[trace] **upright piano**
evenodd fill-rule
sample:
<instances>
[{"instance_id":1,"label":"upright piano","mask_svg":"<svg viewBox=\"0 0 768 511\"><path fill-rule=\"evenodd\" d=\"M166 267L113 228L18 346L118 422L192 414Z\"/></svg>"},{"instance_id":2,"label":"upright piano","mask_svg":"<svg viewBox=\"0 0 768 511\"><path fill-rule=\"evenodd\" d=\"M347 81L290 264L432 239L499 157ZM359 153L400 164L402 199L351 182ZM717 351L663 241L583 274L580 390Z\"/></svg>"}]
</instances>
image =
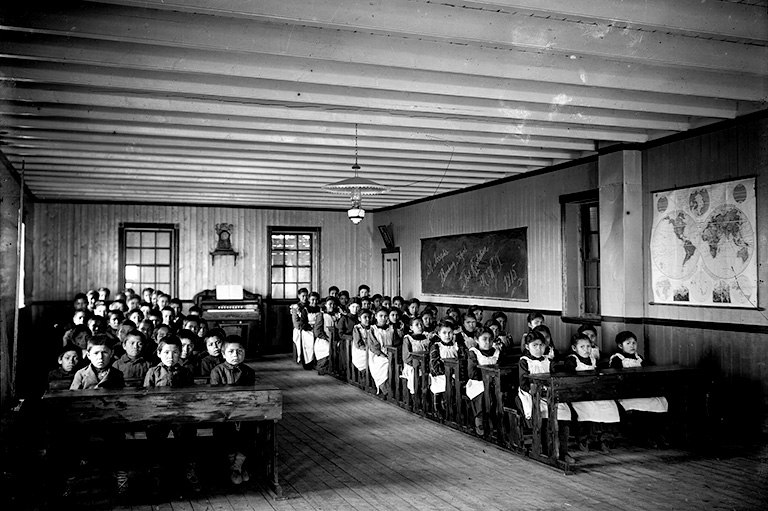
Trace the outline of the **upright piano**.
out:
<instances>
[{"instance_id":1,"label":"upright piano","mask_svg":"<svg viewBox=\"0 0 768 511\"><path fill-rule=\"evenodd\" d=\"M217 296L216 290L207 289L197 294L193 299L194 303L203 311L203 318L207 321L209 329L217 327L221 328L229 335L239 335L246 341L246 359L256 358L260 353L260 345L263 334L263 306L262 295L242 290L242 299L222 299Z\"/></svg>"}]
</instances>

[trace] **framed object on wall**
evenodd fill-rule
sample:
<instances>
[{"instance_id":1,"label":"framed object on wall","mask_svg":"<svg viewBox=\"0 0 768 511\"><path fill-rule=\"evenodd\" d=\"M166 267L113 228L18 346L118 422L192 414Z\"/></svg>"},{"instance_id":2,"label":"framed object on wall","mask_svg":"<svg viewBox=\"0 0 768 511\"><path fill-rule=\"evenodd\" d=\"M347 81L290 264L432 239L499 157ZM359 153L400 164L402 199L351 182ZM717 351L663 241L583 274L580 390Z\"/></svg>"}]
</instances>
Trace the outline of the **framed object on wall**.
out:
<instances>
[{"instance_id":1,"label":"framed object on wall","mask_svg":"<svg viewBox=\"0 0 768 511\"><path fill-rule=\"evenodd\" d=\"M650 240L651 268L651 283L654 303L697 306L757 308L757 239L755 178L748 178L653 193L653 219Z\"/></svg>"}]
</instances>

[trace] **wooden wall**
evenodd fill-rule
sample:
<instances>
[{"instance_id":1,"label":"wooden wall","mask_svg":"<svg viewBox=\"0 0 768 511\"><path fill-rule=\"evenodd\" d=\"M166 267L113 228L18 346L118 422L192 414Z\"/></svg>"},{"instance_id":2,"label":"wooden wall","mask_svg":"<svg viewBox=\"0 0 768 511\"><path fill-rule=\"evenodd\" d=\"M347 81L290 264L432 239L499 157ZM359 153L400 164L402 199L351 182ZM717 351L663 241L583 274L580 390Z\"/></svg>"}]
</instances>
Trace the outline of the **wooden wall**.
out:
<instances>
[{"instance_id":1,"label":"wooden wall","mask_svg":"<svg viewBox=\"0 0 768 511\"><path fill-rule=\"evenodd\" d=\"M332 284L351 289L370 279L370 266L373 217L354 227L343 212L325 212L182 206L161 206L106 204L73 204L41 202L37 204L36 212L34 285L31 298L35 301L70 300L76 292L106 286L113 290L118 290L118 230L120 222L174 223L179 225L179 298L189 300L201 290L211 288L218 284L242 284L246 290L262 294L267 299L268 292L267 226L321 227L321 258L320 265L321 289L325 290ZM215 247L215 226L218 222L234 224L233 248L241 254L235 267L233 258L217 257L213 266L209 254Z\"/></svg>"}]
</instances>

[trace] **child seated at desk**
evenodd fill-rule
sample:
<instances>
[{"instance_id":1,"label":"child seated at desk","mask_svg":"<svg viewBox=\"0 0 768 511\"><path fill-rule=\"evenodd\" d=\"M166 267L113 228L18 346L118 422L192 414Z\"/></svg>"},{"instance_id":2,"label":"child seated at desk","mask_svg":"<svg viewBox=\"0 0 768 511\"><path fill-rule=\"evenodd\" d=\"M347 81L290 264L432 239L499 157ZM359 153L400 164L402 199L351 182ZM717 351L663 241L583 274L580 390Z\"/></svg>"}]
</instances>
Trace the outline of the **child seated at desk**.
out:
<instances>
[{"instance_id":1,"label":"child seated at desk","mask_svg":"<svg viewBox=\"0 0 768 511\"><path fill-rule=\"evenodd\" d=\"M361 309L358 316L359 323L354 325L351 349L351 357L353 366L361 373L363 373L363 378L366 378L367 368L367 353L368 339L371 334L370 328L371 312L366 309ZM352 308L352 304L350 304L350 311Z\"/></svg>"},{"instance_id":2,"label":"child seated at desk","mask_svg":"<svg viewBox=\"0 0 768 511\"><path fill-rule=\"evenodd\" d=\"M404 336L402 354L403 367L401 377L406 379L409 391L412 395L415 394L415 371L413 358L411 354L414 352L424 352L429 350L430 340L423 332L423 324L421 318L413 318L410 322L410 333Z\"/></svg>"},{"instance_id":3,"label":"child seated at desk","mask_svg":"<svg viewBox=\"0 0 768 511\"><path fill-rule=\"evenodd\" d=\"M394 339L394 329L389 323L389 311L380 307L375 313L376 324L371 327L368 339L368 365L371 375L377 388L377 394L387 395L388 391L389 360L386 352L386 348L393 345Z\"/></svg>"},{"instance_id":4,"label":"child seated at desk","mask_svg":"<svg viewBox=\"0 0 768 511\"><path fill-rule=\"evenodd\" d=\"M517 404L519 409L523 412L526 421L530 421L532 417L533 405L533 399L530 393L531 382L528 375L535 374L547 374L551 372L550 359L544 354L547 347L547 337L542 329L536 326L530 334L526 336L522 355L519 362L519 383ZM574 460L568 453L569 423L571 419L571 411L565 403L558 403L556 420L559 420L559 435L560 459L573 464ZM548 404L542 399L538 405L540 410L541 419L548 419ZM546 428L542 421L542 444L546 443Z\"/></svg>"},{"instance_id":5,"label":"child seated at desk","mask_svg":"<svg viewBox=\"0 0 768 511\"><path fill-rule=\"evenodd\" d=\"M151 365L142 355L143 350L146 340L144 336L140 331L133 329L129 333L125 334L122 346L124 353L120 358L113 362L113 368L120 370L123 374L124 378L138 378L143 380Z\"/></svg>"},{"instance_id":6,"label":"child seated at desk","mask_svg":"<svg viewBox=\"0 0 768 511\"><path fill-rule=\"evenodd\" d=\"M181 343L181 349L179 362L181 366L185 367L191 371L194 374L197 361L196 351L199 340L198 336L191 330L183 329L179 331L177 336Z\"/></svg>"},{"instance_id":7,"label":"child seated at desk","mask_svg":"<svg viewBox=\"0 0 768 511\"><path fill-rule=\"evenodd\" d=\"M81 355L82 351L81 348L73 344L67 344L59 351L58 361L59 367L49 372L48 377L48 383L55 380L67 380L71 383L74 378L76 372L80 369Z\"/></svg>"},{"instance_id":8,"label":"child seated at desk","mask_svg":"<svg viewBox=\"0 0 768 511\"><path fill-rule=\"evenodd\" d=\"M477 339L477 345L468 349L468 379L466 387L466 393L470 400L474 421L475 432L479 436L484 436L483 412L482 401L485 388L479 366L494 365L498 363L500 352L499 348L492 345L493 333L490 329L483 329ZM495 406L500 406L499 402Z\"/></svg>"},{"instance_id":9,"label":"child seated at desk","mask_svg":"<svg viewBox=\"0 0 768 511\"><path fill-rule=\"evenodd\" d=\"M198 361L196 375L206 377L210 375L213 368L224 362L224 358L221 351L223 343L226 337L223 331L214 328L204 339L206 352Z\"/></svg>"},{"instance_id":10,"label":"child seated at desk","mask_svg":"<svg viewBox=\"0 0 768 511\"><path fill-rule=\"evenodd\" d=\"M222 441L228 456L231 482L236 485L246 482L250 479L249 474L243 465L255 435L254 425L246 423L216 425L214 429L214 435ZM212 369L210 376L210 382L212 386L223 385L246 386L255 385L256 378L255 371L244 363L245 355L244 343L241 337L234 335L226 337L223 344L224 362Z\"/></svg>"},{"instance_id":11,"label":"child seated at desk","mask_svg":"<svg viewBox=\"0 0 768 511\"><path fill-rule=\"evenodd\" d=\"M607 446L602 440L602 429L595 423L616 423L620 421L619 412L615 402L611 400L600 400L596 401L582 401L570 403L577 416L577 423L587 423L583 425L579 424L579 430L578 434L580 451L589 451L589 441L592 437L599 449L604 452L609 451ZM592 351L592 344L587 336L577 333L571 338L571 348L573 353L569 354L565 361L565 370L569 372L587 371L596 369L597 360Z\"/></svg>"},{"instance_id":12,"label":"child seated at desk","mask_svg":"<svg viewBox=\"0 0 768 511\"><path fill-rule=\"evenodd\" d=\"M664 423L663 419L655 414L668 412L668 403L665 397L652 397L625 399L617 400L623 411L627 412L626 417L627 428L633 432L647 432L646 441L652 449L658 446L665 447L667 443L663 433ZM631 331L622 331L617 335L615 340L619 351L611 356L609 364L611 368L626 368L643 367L643 358L637 354L637 338Z\"/></svg>"},{"instance_id":13,"label":"child seated at desk","mask_svg":"<svg viewBox=\"0 0 768 511\"><path fill-rule=\"evenodd\" d=\"M178 337L168 336L161 340L157 350L157 355L160 360L159 364L149 369L144 380L144 387L150 388L157 387L184 387L194 385L194 379L191 371L180 364L181 342ZM168 448L159 443L166 440L170 431L173 431L174 437L180 445L171 459L185 460L184 483L189 490L196 492L200 490L200 486L196 471L195 462L188 458L193 449L190 440L196 437L197 432L195 425L187 425L177 424L172 426L156 425L147 427L147 439L156 444L154 452L166 452ZM156 465L149 469L151 473L155 474L154 479L160 483L160 467Z\"/></svg>"},{"instance_id":14,"label":"child seated at desk","mask_svg":"<svg viewBox=\"0 0 768 511\"><path fill-rule=\"evenodd\" d=\"M437 326L437 340L431 343L430 348L430 389L433 395L433 403L434 409L439 416L444 416L445 412L444 397L447 384L445 370L444 359L449 358L453 358L462 359L466 358L466 346L462 343L456 342L454 338L454 325L450 322L444 320Z\"/></svg>"}]
</instances>

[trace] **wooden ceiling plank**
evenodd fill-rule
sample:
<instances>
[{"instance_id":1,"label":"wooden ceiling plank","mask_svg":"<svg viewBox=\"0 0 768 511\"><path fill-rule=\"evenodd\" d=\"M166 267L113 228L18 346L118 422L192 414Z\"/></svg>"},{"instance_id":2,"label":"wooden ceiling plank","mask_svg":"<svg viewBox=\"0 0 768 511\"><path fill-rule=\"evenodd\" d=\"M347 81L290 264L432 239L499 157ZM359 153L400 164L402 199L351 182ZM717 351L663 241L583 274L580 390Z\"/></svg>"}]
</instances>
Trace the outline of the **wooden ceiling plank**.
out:
<instances>
[{"instance_id":1,"label":"wooden ceiling plank","mask_svg":"<svg viewBox=\"0 0 768 511\"><path fill-rule=\"evenodd\" d=\"M640 111L709 117L732 118L736 115L734 102L713 98L683 96L521 80L503 79L490 76L474 76L457 73L407 69L264 54L240 53L103 41L96 45L88 39L39 35L33 39L10 32L0 46L0 54L34 61L97 65L166 72L182 72L267 79L384 90L401 90L419 93L432 93L437 90L446 95L548 104L567 104L571 106Z\"/></svg>"},{"instance_id":2,"label":"wooden ceiling plank","mask_svg":"<svg viewBox=\"0 0 768 511\"><path fill-rule=\"evenodd\" d=\"M389 37L382 45L382 36L359 32L354 34L342 31L264 23L256 27L248 21L239 26L237 20L209 17L203 20L193 15L174 14L171 22L160 19L154 10L124 9L131 17L87 11L78 13L76 17L66 12L43 12L25 11L26 17L6 21L6 30L67 35L127 42L148 42L152 44L286 55L310 58L468 74L633 90L641 90L757 101L765 100L765 77L754 74L765 69L767 60L755 59L755 65L735 69L732 74L717 70L687 68L680 65L657 66L635 62L631 63L605 57L583 58L576 54L572 60L549 50L525 51L445 44L423 40ZM142 18L141 26L137 26L136 17ZM210 24L221 23L221 28Z\"/></svg>"}]
</instances>

